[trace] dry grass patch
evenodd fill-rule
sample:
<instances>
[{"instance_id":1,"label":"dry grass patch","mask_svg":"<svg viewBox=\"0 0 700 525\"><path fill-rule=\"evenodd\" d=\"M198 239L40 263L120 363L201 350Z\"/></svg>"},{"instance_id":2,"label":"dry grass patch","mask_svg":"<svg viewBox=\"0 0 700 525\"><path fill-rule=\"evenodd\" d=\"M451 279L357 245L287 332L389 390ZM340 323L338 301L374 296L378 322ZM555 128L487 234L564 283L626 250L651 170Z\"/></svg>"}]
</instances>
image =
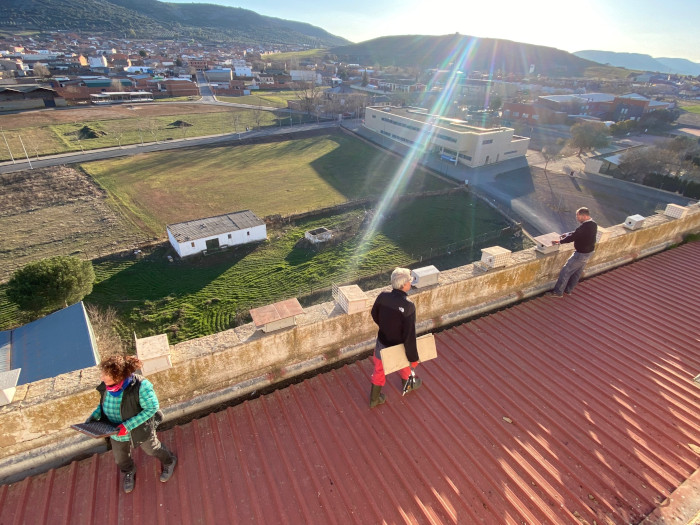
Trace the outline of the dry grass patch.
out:
<instances>
[{"instance_id":1,"label":"dry grass patch","mask_svg":"<svg viewBox=\"0 0 700 525\"><path fill-rule=\"evenodd\" d=\"M129 248L148 239L108 206L106 194L80 171L67 167L53 167L0 175L0 234L3 240L0 250L0 282L7 280L14 270L30 262L46 257L57 255L80 254L86 258L92 258Z\"/></svg>"}]
</instances>

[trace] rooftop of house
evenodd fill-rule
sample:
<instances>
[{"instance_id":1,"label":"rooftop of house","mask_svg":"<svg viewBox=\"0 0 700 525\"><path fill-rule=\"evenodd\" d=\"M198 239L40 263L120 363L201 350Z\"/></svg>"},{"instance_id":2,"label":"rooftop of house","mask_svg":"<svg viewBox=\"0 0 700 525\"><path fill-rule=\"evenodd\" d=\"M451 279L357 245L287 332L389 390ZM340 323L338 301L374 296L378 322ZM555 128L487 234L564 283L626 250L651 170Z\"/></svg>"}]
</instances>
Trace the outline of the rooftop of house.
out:
<instances>
[{"instance_id":1,"label":"rooftop of house","mask_svg":"<svg viewBox=\"0 0 700 525\"><path fill-rule=\"evenodd\" d=\"M8 359L0 358L7 365L7 369L22 369L17 383L21 385L53 377L57 375L97 365L98 357L91 327L83 303L79 302L32 322L11 330L0 332L0 354L5 354Z\"/></svg>"},{"instance_id":2,"label":"rooftop of house","mask_svg":"<svg viewBox=\"0 0 700 525\"><path fill-rule=\"evenodd\" d=\"M254 227L266 224L260 219L250 210L241 211L200 219L167 225L167 228L178 242L183 242L222 234Z\"/></svg>"},{"instance_id":3,"label":"rooftop of house","mask_svg":"<svg viewBox=\"0 0 700 525\"><path fill-rule=\"evenodd\" d=\"M693 380L700 368L700 325L696 322L700 300L700 242L692 242L587 279L565 298L538 297L436 333L438 358L419 365L422 388L402 398L398 377L388 376L386 405L368 409L370 359L363 359L160 433L162 441L179 455L179 463L169 483L159 483L157 461L136 450L136 491L124 495L111 453L98 454L0 488L0 523L103 523L106 515L121 523L384 523L641 523L689 523L700 507L696 497L699 484L700 389Z\"/></svg>"}]
</instances>

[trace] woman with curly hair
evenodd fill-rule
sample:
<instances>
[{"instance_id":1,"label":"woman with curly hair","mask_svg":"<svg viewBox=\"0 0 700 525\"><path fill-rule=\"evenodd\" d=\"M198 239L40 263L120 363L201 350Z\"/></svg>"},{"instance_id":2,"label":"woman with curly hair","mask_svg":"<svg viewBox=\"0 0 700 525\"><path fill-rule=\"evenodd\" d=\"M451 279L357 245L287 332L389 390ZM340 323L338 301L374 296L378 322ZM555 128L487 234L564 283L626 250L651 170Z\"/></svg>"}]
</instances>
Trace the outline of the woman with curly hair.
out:
<instances>
[{"instance_id":1,"label":"woman with curly hair","mask_svg":"<svg viewBox=\"0 0 700 525\"><path fill-rule=\"evenodd\" d=\"M167 482L172 475L177 461L177 457L159 441L156 434L156 427L162 418L162 414L159 410L159 403L150 381L135 373L142 365L141 361L135 356L116 355L102 360L99 365L101 384L96 388L100 395L100 403L87 421L102 421L117 425L118 433L111 436L110 442L115 460L124 476L123 483L124 492L129 493L135 488L135 466L132 456L132 449L141 446L145 453L159 459L162 465L161 482Z\"/></svg>"}]
</instances>

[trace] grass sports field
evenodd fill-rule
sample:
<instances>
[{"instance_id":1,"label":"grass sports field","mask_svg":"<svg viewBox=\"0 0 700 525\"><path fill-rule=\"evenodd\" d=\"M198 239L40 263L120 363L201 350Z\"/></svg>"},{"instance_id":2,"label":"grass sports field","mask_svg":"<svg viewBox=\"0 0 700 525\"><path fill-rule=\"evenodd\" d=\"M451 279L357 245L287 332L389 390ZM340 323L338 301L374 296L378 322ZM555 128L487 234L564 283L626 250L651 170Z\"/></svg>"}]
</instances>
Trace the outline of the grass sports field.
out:
<instances>
[{"instance_id":1,"label":"grass sports field","mask_svg":"<svg viewBox=\"0 0 700 525\"><path fill-rule=\"evenodd\" d=\"M240 132L248 127L252 129L269 126L289 123L289 115L260 109L242 109L229 107L174 103L153 104L94 107L48 112L37 111L19 114L0 115L0 161L25 158L25 152L31 159L44 155L166 140Z\"/></svg>"},{"instance_id":2,"label":"grass sports field","mask_svg":"<svg viewBox=\"0 0 700 525\"><path fill-rule=\"evenodd\" d=\"M299 96L297 92L293 91L258 91L253 94L237 97L217 96L217 100L241 104L257 105L266 107L283 108L287 108L287 100L298 100Z\"/></svg>"}]
</instances>

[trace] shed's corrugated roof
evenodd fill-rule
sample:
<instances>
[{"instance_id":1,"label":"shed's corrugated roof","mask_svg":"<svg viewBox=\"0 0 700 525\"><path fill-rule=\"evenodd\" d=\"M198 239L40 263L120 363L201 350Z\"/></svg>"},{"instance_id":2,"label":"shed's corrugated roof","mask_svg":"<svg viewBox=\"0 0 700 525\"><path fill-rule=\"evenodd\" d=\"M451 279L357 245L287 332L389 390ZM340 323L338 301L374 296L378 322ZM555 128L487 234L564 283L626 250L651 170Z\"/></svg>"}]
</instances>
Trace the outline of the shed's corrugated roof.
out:
<instances>
[{"instance_id":1,"label":"shed's corrugated roof","mask_svg":"<svg viewBox=\"0 0 700 525\"><path fill-rule=\"evenodd\" d=\"M237 212L173 224L167 225L168 229L178 242L182 242L214 236L266 224L260 219L250 210L244 210Z\"/></svg>"},{"instance_id":2,"label":"shed's corrugated roof","mask_svg":"<svg viewBox=\"0 0 700 525\"><path fill-rule=\"evenodd\" d=\"M162 433L162 440L180 455L173 479L166 484L159 483L156 461L137 450L136 490L123 495L111 453L103 454L0 488L0 523L105 523L148 523L373 524L377 523L600 524L638 523L699 467L700 458L689 446L700 441L700 389L691 380L700 370L700 264L700 242L677 248L582 282L571 297L534 299L436 334L439 358L418 367L425 386L402 399L398 377L389 376L386 405L368 409L370 361L365 359Z\"/></svg>"},{"instance_id":3,"label":"shed's corrugated roof","mask_svg":"<svg viewBox=\"0 0 700 525\"><path fill-rule=\"evenodd\" d=\"M82 301L11 331L10 363L12 369L22 368L18 383L21 385L73 371L95 366L98 359L88 324L87 316Z\"/></svg>"}]
</instances>

